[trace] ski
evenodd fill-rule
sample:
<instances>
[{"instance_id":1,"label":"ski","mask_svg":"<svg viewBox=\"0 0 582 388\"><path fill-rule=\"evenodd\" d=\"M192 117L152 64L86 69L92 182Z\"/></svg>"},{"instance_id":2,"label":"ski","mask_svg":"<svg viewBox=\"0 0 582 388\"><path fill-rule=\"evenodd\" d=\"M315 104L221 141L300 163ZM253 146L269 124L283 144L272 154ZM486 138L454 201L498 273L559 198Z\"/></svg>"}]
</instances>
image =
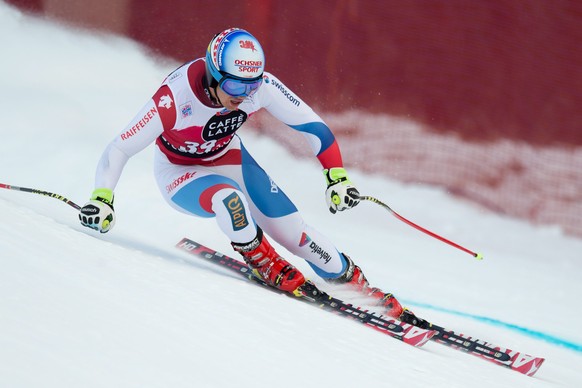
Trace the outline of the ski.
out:
<instances>
[{"instance_id":1,"label":"ski","mask_svg":"<svg viewBox=\"0 0 582 388\"><path fill-rule=\"evenodd\" d=\"M374 312L358 308L339 299L333 297L317 288L312 282L308 281L300 293L293 295L270 286L261 279L253 275L251 269L243 262L223 254L187 238L184 238L175 246L182 250L228 269L264 288L274 292L279 293L355 320L382 333L414 346L423 346L429 339L453 349L462 351L528 376L533 376L541 366L545 359L540 357L536 357L517 351L494 345L490 343L431 323L429 328L420 328L398 320L380 315Z\"/></svg>"},{"instance_id":2,"label":"ski","mask_svg":"<svg viewBox=\"0 0 582 388\"><path fill-rule=\"evenodd\" d=\"M497 346L485 341L477 339L467 335L457 333L434 324L430 324L430 328L436 330L437 334L430 339L434 341L457 350L463 351L528 376L533 376L541 366L545 360L544 358L536 357L517 351Z\"/></svg>"},{"instance_id":3,"label":"ski","mask_svg":"<svg viewBox=\"0 0 582 388\"><path fill-rule=\"evenodd\" d=\"M228 269L264 288L293 298L352 319L391 337L413 346L419 347L425 344L436 334L435 330L421 328L365 310L355 307L322 291L309 280L293 294L279 290L269 285L253 274L251 269L243 262L223 254L187 238L183 238L176 246L178 248L195 256L199 257Z\"/></svg>"}]
</instances>

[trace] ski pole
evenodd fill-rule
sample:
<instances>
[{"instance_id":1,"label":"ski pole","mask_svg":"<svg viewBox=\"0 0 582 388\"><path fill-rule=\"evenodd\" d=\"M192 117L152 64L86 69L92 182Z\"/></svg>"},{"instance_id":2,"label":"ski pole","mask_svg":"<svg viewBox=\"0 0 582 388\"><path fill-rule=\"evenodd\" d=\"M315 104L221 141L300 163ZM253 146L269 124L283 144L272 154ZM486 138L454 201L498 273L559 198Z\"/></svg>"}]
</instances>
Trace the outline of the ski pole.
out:
<instances>
[{"instance_id":1,"label":"ski pole","mask_svg":"<svg viewBox=\"0 0 582 388\"><path fill-rule=\"evenodd\" d=\"M77 210L81 210L81 207L72 201L58 194L53 193L36 189L21 187L0 183L0 188L8 189L36 194L42 195L54 198L64 202Z\"/></svg>"},{"instance_id":2,"label":"ski pole","mask_svg":"<svg viewBox=\"0 0 582 388\"><path fill-rule=\"evenodd\" d=\"M416 224L405 218L400 215L387 205L378 199L374 197L370 196L359 196L359 200L369 201L377 204L389 211L393 215L400 220L413 227L433 237L454 247L472 255L474 257L479 260L482 260L483 258L482 254L474 252L457 244L434 233Z\"/></svg>"}]
</instances>

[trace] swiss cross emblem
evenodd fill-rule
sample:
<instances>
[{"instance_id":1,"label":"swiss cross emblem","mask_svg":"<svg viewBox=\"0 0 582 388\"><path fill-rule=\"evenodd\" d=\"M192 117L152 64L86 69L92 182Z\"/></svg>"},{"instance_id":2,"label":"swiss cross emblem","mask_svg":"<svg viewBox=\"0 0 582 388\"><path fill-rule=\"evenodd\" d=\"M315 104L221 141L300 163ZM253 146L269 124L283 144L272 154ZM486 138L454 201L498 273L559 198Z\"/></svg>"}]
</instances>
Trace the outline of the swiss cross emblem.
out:
<instances>
[{"instance_id":1,"label":"swiss cross emblem","mask_svg":"<svg viewBox=\"0 0 582 388\"><path fill-rule=\"evenodd\" d=\"M163 107L167 109L170 109L172 106L173 101L169 95L165 95L161 97L158 104L158 107Z\"/></svg>"}]
</instances>

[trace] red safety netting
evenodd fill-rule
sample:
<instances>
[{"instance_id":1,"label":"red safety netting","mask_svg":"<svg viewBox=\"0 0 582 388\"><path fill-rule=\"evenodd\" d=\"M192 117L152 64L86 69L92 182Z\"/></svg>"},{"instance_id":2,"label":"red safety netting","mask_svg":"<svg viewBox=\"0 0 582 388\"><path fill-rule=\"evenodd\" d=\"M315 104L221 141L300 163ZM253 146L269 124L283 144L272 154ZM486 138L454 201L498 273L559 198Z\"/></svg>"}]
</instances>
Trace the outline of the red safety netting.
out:
<instances>
[{"instance_id":1,"label":"red safety netting","mask_svg":"<svg viewBox=\"0 0 582 388\"><path fill-rule=\"evenodd\" d=\"M417 123L384 115L372 115L361 112L349 112L338 114L324 114L324 118L338 136L346 165L367 172L382 174L404 182L439 185L446 188L448 192L478 203L499 213L529 220L537 224L560 226L567 233L582 237L582 147L539 147L516 141L502 140L484 143L469 142L454 135L440 134L428 131ZM279 140L299 156L311 155L301 135L283 125L268 114L262 114L252 122L258 132Z\"/></svg>"},{"instance_id":2,"label":"red safety netting","mask_svg":"<svg viewBox=\"0 0 582 388\"><path fill-rule=\"evenodd\" d=\"M573 0L535 1L509 0L386 1L234 0L174 0L171 6L155 0L105 0L87 5L66 0L8 0L22 7L61 20L124 34L149 47L153 53L185 61L202 56L212 35L233 26L246 28L258 37L266 51L267 70L274 73L305 101L322 113L340 138L347 163L360 169L384 174L403 181L436 184L497 211L539 223L561 225L567 232L582 236L582 87L582 2ZM259 126L273 126L264 117Z\"/></svg>"}]
</instances>

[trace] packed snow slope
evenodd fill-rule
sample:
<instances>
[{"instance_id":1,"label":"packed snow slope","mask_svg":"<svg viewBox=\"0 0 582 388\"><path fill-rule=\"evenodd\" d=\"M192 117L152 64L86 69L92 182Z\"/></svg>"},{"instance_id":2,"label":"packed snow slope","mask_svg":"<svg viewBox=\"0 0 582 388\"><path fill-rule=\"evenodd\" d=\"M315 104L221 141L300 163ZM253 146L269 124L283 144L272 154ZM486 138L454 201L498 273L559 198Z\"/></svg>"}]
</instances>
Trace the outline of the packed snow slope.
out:
<instances>
[{"instance_id":1,"label":"packed snow slope","mask_svg":"<svg viewBox=\"0 0 582 388\"><path fill-rule=\"evenodd\" d=\"M50 197L0 189L0 387L410 387L582 387L582 345L580 301L582 265L582 240L566 237L554 227L541 228L491 214L462 202L433 187L403 185L384 177L365 175L352 168L352 179L363 193L379 197L404 216L485 256L483 262L407 226L373 203L363 203L352 211L332 216L325 208L323 178L316 160L295 160L282 146L242 128L241 133L247 147L294 200L308 222L331 237L364 268L371 283L394 292L416 312L440 324L547 359L535 378L530 378L432 342L417 350L351 321L266 291L173 248L184 235L229 254L233 251L212 220L195 219L176 212L163 202L152 177L152 146L129 161L116 191L117 226L105 236L79 226L75 209ZM124 39L68 29L25 16L0 2L1 90L0 141L0 182L56 192L82 205L93 190L94 169L102 150L140 108L175 64L153 59L142 48ZM324 288L330 290L302 260L280 251Z\"/></svg>"}]
</instances>

